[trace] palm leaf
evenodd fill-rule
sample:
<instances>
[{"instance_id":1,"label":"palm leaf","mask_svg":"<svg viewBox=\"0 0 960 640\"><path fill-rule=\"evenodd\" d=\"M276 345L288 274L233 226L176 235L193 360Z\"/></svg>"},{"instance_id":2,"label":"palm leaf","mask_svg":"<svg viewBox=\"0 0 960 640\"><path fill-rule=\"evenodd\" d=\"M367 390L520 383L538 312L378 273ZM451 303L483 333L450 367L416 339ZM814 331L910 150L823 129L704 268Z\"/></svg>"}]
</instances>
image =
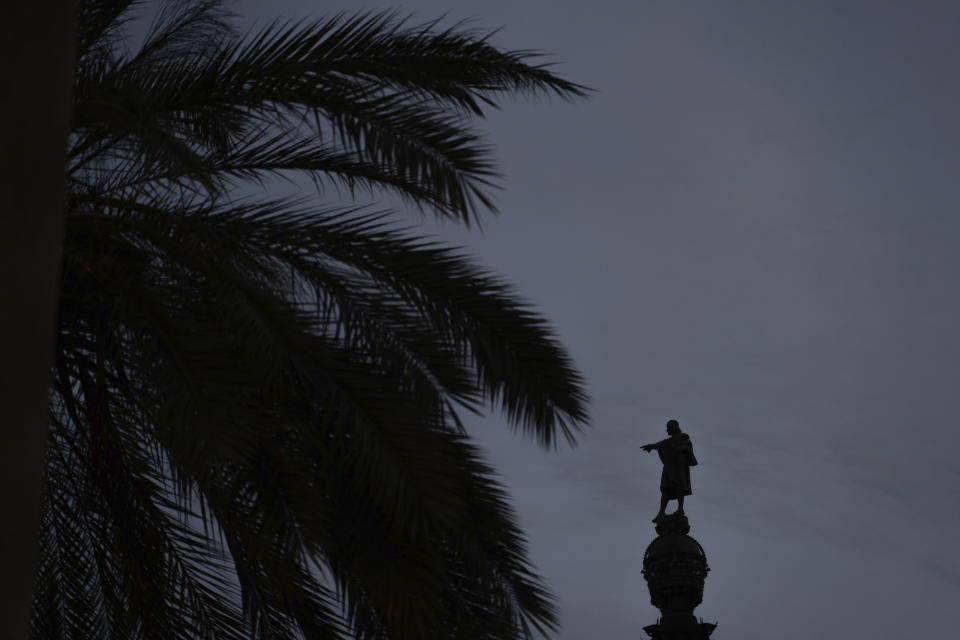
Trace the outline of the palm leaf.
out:
<instances>
[{"instance_id":1,"label":"palm leaf","mask_svg":"<svg viewBox=\"0 0 960 640\"><path fill-rule=\"evenodd\" d=\"M503 95L547 93L573 99L586 91L529 62L535 53L502 51L463 26L413 25L388 12L342 15L307 23L278 23L242 36L233 32L221 2L175 2L162 9L139 51L125 50L122 29L133 3L84 0L78 4L80 30L74 131L71 136L57 357L50 397L51 433L33 637L200 638L529 638L556 629L557 611L527 558L524 538L503 489L465 431L458 412L499 408L513 425L545 447L574 438L587 419L584 384L547 324L502 281L455 248L444 247L396 224L394 213L315 205L311 200L236 199L231 192L308 174L318 186L398 193L414 205L467 223L491 207L497 173L488 148L473 123Z\"/></svg>"}]
</instances>

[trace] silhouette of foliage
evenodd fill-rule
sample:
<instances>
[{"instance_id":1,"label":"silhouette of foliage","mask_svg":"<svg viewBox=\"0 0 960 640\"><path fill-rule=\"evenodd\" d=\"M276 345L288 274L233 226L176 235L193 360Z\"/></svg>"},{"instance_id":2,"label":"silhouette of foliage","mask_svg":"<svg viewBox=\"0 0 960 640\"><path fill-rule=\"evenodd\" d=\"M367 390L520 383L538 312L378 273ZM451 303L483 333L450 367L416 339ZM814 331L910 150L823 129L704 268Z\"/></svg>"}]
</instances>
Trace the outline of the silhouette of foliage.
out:
<instances>
[{"instance_id":1,"label":"silhouette of foliage","mask_svg":"<svg viewBox=\"0 0 960 640\"><path fill-rule=\"evenodd\" d=\"M585 90L532 62L535 52L501 50L464 26L414 25L391 13L358 13L235 33L221 1L164 4L141 46L129 50L124 32L134 1L79 0L74 124L69 141L61 304L50 403L50 442L33 622L33 638L519 638L556 627L556 606L527 559L525 542L503 489L462 426L457 412L499 408L513 426L546 448L573 439L587 419L582 379L546 324L500 280L462 254L399 226L393 214L266 195L277 177L310 176L319 189L396 193L419 210L468 224L493 207L489 196L497 177L488 146L473 125L504 96L546 94L573 99Z\"/></svg>"}]
</instances>

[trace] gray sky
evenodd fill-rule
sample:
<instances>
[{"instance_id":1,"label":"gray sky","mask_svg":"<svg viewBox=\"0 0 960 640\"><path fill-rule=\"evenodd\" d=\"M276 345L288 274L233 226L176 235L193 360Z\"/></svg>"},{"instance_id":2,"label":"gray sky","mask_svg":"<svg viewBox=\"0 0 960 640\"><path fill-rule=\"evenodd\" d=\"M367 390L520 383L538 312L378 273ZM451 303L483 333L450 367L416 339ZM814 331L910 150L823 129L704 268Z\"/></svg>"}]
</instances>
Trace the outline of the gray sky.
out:
<instances>
[{"instance_id":1,"label":"gray sky","mask_svg":"<svg viewBox=\"0 0 960 640\"><path fill-rule=\"evenodd\" d=\"M752 2L412 1L397 5L295 0L246 0L239 8L249 18L318 15L340 9L397 7L420 18L473 18L477 28L503 28L494 41L504 46L552 51L563 75L600 91L590 101L570 105L557 100L507 104L487 121L507 182L498 200L504 215L489 221L482 236L445 226L440 231L512 281L550 319L581 366L594 398L592 427L576 449L548 454L509 433L498 418L474 421L473 430L501 470L531 541L533 558L562 602L564 628L559 639L635 639L656 617L640 572L658 501L659 461L638 447L663 436L664 421L674 416L692 437L698 458L687 514L712 566L699 616L719 623L716 639L949 637L957 626L951 615L960 603L960 468L956 419L960 365L960 302L957 295L960 183L960 4L949 2Z\"/></svg>"}]
</instances>

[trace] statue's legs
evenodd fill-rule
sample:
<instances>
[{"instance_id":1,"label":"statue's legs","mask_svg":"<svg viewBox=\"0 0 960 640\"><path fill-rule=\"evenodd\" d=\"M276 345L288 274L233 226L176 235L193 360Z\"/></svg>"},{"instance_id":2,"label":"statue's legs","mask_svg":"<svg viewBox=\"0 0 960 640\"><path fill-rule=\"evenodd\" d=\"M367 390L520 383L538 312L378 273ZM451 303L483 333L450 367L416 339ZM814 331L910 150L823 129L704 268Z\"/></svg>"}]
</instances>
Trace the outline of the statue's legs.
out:
<instances>
[{"instance_id":1,"label":"statue's legs","mask_svg":"<svg viewBox=\"0 0 960 640\"><path fill-rule=\"evenodd\" d=\"M656 522L665 515L665 511L669 498L662 494L661 497L660 506L659 510L657 514L653 520L653 522Z\"/></svg>"},{"instance_id":2,"label":"statue's legs","mask_svg":"<svg viewBox=\"0 0 960 640\"><path fill-rule=\"evenodd\" d=\"M671 498L661 494L660 508L656 516L653 520L653 522L657 522L661 518L666 515L665 511L669 501ZM678 503L678 508L675 513L679 515L684 515L684 495L679 495L675 498Z\"/></svg>"}]
</instances>

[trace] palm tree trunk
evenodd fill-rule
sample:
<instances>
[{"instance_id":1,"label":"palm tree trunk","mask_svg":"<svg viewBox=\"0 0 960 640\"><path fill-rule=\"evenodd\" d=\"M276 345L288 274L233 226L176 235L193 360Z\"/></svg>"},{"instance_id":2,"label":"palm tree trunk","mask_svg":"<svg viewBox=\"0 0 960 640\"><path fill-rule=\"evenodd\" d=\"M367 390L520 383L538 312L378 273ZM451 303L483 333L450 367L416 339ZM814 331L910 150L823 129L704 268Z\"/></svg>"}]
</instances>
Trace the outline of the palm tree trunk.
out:
<instances>
[{"instance_id":1,"label":"palm tree trunk","mask_svg":"<svg viewBox=\"0 0 960 640\"><path fill-rule=\"evenodd\" d=\"M36 1L16 0L4 7L0 28L0 192L0 385L2 416L0 442L0 638L24 639L28 636L44 473L43 459L48 427L47 412L48 380L53 350L65 185L65 149L71 111L74 3L70 0Z\"/></svg>"}]
</instances>

